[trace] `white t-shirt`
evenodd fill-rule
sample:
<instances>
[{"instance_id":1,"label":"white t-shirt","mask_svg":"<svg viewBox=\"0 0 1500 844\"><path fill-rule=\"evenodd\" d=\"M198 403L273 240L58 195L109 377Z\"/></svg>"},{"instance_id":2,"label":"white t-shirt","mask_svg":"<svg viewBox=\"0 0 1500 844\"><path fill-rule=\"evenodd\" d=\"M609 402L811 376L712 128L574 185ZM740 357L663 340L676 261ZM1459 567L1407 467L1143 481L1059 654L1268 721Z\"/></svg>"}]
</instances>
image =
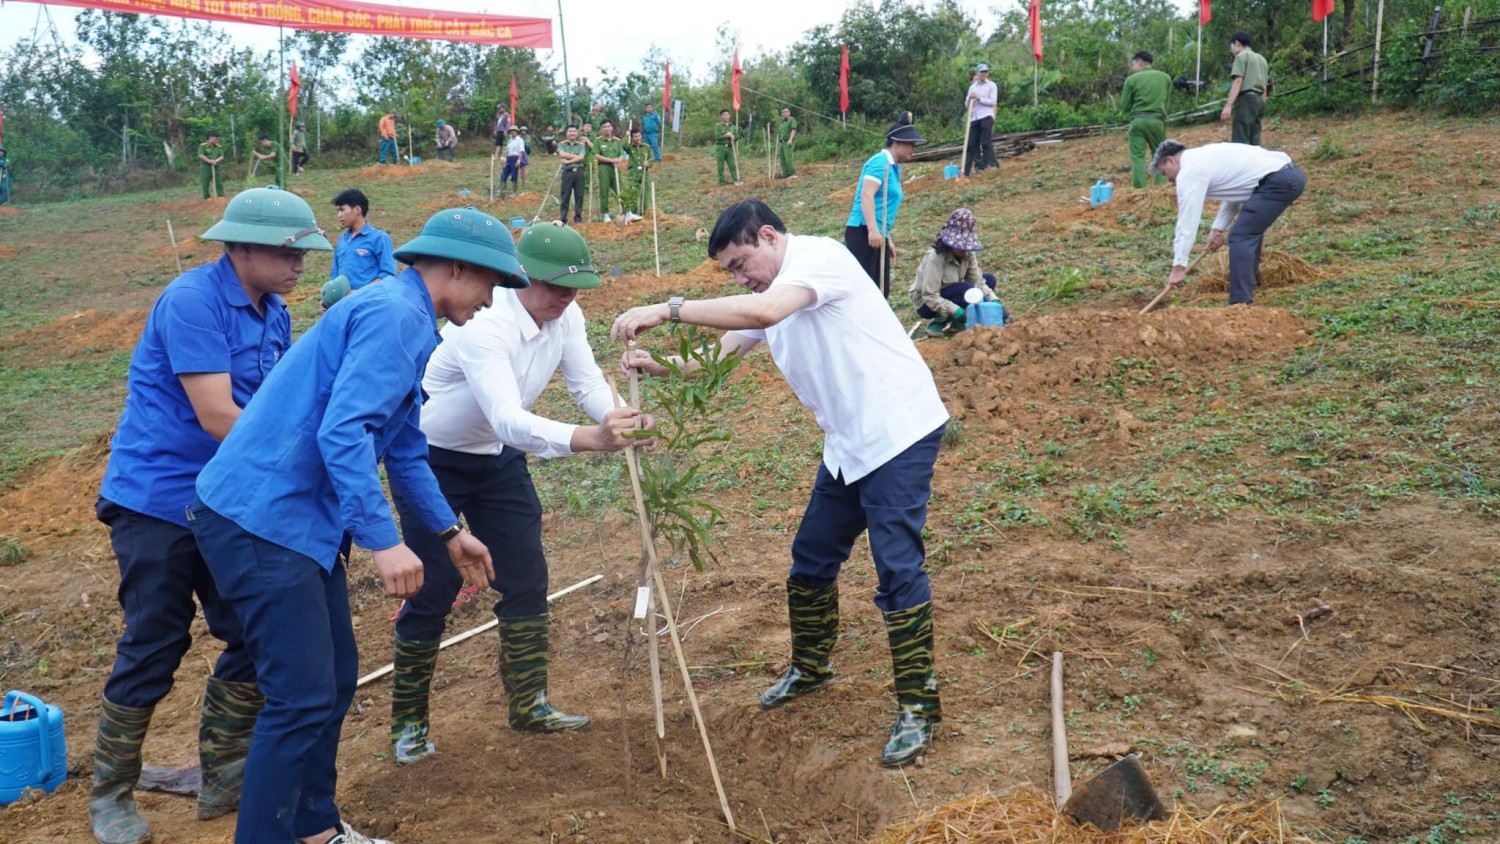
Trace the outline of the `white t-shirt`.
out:
<instances>
[{"instance_id":1,"label":"white t-shirt","mask_svg":"<svg viewBox=\"0 0 1500 844\"><path fill-rule=\"evenodd\" d=\"M587 341L584 316L576 302L569 305L558 319L538 327L511 289L496 289L494 306L482 311L463 326L448 324L427 366L422 386L429 396L421 410L421 427L431 445L465 453L495 455L507 446L544 458L570 455L572 434L577 426L533 414L528 410L560 367L568 388L585 412L597 422L612 408L613 395Z\"/></svg>"},{"instance_id":2,"label":"white t-shirt","mask_svg":"<svg viewBox=\"0 0 1500 844\"><path fill-rule=\"evenodd\" d=\"M790 236L784 262L771 287L793 285L815 292L816 302L766 329L734 332L767 343L773 359L800 401L810 409L825 433L824 462L830 472L848 484L859 480L944 424L949 418L929 369L882 295L844 245L826 237Z\"/></svg>"},{"instance_id":3,"label":"white t-shirt","mask_svg":"<svg viewBox=\"0 0 1500 844\"><path fill-rule=\"evenodd\" d=\"M1282 169L1292 162L1286 153L1246 144L1216 143L1184 150L1180 155L1180 168L1175 182L1179 213L1173 242L1175 266L1187 266L1192 248L1195 243L1205 200L1213 200L1222 202L1212 228L1226 229L1265 176Z\"/></svg>"},{"instance_id":4,"label":"white t-shirt","mask_svg":"<svg viewBox=\"0 0 1500 844\"><path fill-rule=\"evenodd\" d=\"M976 82L972 83L968 90L968 96L975 99L970 122L994 116L998 97L998 86L992 81L988 80L982 83Z\"/></svg>"},{"instance_id":5,"label":"white t-shirt","mask_svg":"<svg viewBox=\"0 0 1500 844\"><path fill-rule=\"evenodd\" d=\"M522 156L525 152L525 141L518 136L509 140L506 145L506 156Z\"/></svg>"}]
</instances>

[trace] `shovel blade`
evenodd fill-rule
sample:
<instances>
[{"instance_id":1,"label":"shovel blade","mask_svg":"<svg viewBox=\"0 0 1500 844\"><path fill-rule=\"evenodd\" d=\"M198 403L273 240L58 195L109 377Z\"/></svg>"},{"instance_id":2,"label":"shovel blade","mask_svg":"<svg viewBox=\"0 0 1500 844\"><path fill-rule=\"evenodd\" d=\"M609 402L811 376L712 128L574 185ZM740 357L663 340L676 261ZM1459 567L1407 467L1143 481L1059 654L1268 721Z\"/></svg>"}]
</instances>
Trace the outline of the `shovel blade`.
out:
<instances>
[{"instance_id":1,"label":"shovel blade","mask_svg":"<svg viewBox=\"0 0 1500 844\"><path fill-rule=\"evenodd\" d=\"M1081 824L1091 824L1102 830L1116 830L1124 823L1163 819L1167 815L1136 754L1130 754L1087 781L1074 784L1072 794L1062 808L1062 812Z\"/></svg>"}]
</instances>

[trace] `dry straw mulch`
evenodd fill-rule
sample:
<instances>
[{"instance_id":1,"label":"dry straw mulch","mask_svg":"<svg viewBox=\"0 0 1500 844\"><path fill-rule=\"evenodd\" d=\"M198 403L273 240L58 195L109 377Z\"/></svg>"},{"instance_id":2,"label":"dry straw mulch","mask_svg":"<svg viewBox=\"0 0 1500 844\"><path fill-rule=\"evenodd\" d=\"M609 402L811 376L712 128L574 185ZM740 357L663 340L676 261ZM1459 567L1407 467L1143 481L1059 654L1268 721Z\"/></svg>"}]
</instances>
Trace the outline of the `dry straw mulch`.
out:
<instances>
[{"instance_id":1,"label":"dry straw mulch","mask_svg":"<svg viewBox=\"0 0 1500 844\"><path fill-rule=\"evenodd\" d=\"M1258 289L1310 284L1329 278L1328 273L1291 254L1276 250L1265 250L1262 254L1259 277ZM1223 292L1228 290L1228 249L1220 249L1218 253L1207 258L1199 271L1203 275L1199 285L1200 292Z\"/></svg>"},{"instance_id":2,"label":"dry straw mulch","mask_svg":"<svg viewBox=\"0 0 1500 844\"><path fill-rule=\"evenodd\" d=\"M993 844L1246 844L1272 842L1279 844L1312 844L1316 840L1292 828L1277 802L1219 806L1200 819L1179 805L1166 819L1106 833L1091 826L1082 827L1058 813L1049 794L1027 785L1010 796L984 795L952 801L912 820L888 827L873 844L958 844L962 842Z\"/></svg>"}]
</instances>

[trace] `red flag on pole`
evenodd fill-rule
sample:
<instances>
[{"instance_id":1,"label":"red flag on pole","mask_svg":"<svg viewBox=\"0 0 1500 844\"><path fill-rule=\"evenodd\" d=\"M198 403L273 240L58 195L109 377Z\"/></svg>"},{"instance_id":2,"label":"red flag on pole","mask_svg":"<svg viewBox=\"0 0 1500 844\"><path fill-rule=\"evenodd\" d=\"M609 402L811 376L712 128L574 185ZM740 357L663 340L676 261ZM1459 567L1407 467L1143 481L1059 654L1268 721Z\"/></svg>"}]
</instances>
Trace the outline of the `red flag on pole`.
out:
<instances>
[{"instance_id":1,"label":"red flag on pole","mask_svg":"<svg viewBox=\"0 0 1500 844\"><path fill-rule=\"evenodd\" d=\"M1313 18L1315 22L1319 22L1335 11L1335 0L1313 0L1312 8L1313 10Z\"/></svg>"},{"instance_id":2,"label":"red flag on pole","mask_svg":"<svg viewBox=\"0 0 1500 844\"><path fill-rule=\"evenodd\" d=\"M844 44L840 64L840 74L839 78L840 90L840 109L841 113L846 113L849 108L849 92L848 87L849 65L849 56L847 44Z\"/></svg>"},{"instance_id":3,"label":"red flag on pole","mask_svg":"<svg viewBox=\"0 0 1500 844\"><path fill-rule=\"evenodd\" d=\"M741 107L741 96L740 81L742 72L737 48L734 55L732 70L732 107L737 112Z\"/></svg>"},{"instance_id":4,"label":"red flag on pole","mask_svg":"<svg viewBox=\"0 0 1500 844\"><path fill-rule=\"evenodd\" d=\"M288 109L292 118L296 118L297 110L298 95L300 88L300 77L295 60L291 64L289 74Z\"/></svg>"},{"instance_id":5,"label":"red flag on pole","mask_svg":"<svg viewBox=\"0 0 1500 844\"><path fill-rule=\"evenodd\" d=\"M519 121L516 114L517 108L518 90L514 74L512 74L510 86L510 92L509 109L511 117L513 121Z\"/></svg>"},{"instance_id":6,"label":"red flag on pole","mask_svg":"<svg viewBox=\"0 0 1500 844\"><path fill-rule=\"evenodd\" d=\"M1041 63L1043 55L1041 21L1041 0L1031 0L1028 13L1029 19L1029 27L1032 51L1036 61ZM1205 4L1210 0L1202 0Z\"/></svg>"},{"instance_id":7,"label":"red flag on pole","mask_svg":"<svg viewBox=\"0 0 1500 844\"><path fill-rule=\"evenodd\" d=\"M665 67L665 80L662 104L663 120L667 119L667 115L671 114L671 81L670 62L668 61Z\"/></svg>"},{"instance_id":8,"label":"red flag on pole","mask_svg":"<svg viewBox=\"0 0 1500 844\"><path fill-rule=\"evenodd\" d=\"M1200 0L1200 24L1207 25L1211 20L1211 0Z\"/></svg>"}]
</instances>

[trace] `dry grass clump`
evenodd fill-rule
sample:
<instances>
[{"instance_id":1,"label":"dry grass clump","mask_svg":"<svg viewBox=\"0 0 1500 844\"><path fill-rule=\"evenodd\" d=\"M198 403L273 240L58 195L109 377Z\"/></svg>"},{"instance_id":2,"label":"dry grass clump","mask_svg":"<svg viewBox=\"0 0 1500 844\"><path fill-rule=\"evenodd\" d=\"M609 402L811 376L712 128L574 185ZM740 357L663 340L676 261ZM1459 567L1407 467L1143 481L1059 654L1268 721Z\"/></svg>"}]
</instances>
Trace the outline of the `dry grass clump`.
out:
<instances>
[{"instance_id":1,"label":"dry grass clump","mask_svg":"<svg viewBox=\"0 0 1500 844\"><path fill-rule=\"evenodd\" d=\"M1049 795L1038 789L1026 785L1010 796L984 795L955 800L907 822L893 825L872 841L876 844L957 844L961 842L1004 844L1244 844L1251 842L1276 842L1280 844L1312 844L1314 839L1292 829L1277 802L1218 806L1206 816L1198 819L1180 805L1164 820L1109 832L1081 826L1057 812Z\"/></svg>"},{"instance_id":2,"label":"dry grass clump","mask_svg":"<svg viewBox=\"0 0 1500 844\"><path fill-rule=\"evenodd\" d=\"M1258 289L1311 284L1329 277L1326 272L1291 254L1276 250L1265 250L1262 254ZM1199 271L1201 275L1200 290L1204 292L1223 292L1228 290L1228 249L1221 249L1218 253L1207 258Z\"/></svg>"},{"instance_id":3,"label":"dry grass clump","mask_svg":"<svg viewBox=\"0 0 1500 844\"><path fill-rule=\"evenodd\" d=\"M1174 187L1169 184L1129 190L1123 198L1123 204L1128 213L1142 220L1149 220L1155 210L1164 209L1175 215L1176 211L1176 196Z\"/></svg>"}]
</instances>

